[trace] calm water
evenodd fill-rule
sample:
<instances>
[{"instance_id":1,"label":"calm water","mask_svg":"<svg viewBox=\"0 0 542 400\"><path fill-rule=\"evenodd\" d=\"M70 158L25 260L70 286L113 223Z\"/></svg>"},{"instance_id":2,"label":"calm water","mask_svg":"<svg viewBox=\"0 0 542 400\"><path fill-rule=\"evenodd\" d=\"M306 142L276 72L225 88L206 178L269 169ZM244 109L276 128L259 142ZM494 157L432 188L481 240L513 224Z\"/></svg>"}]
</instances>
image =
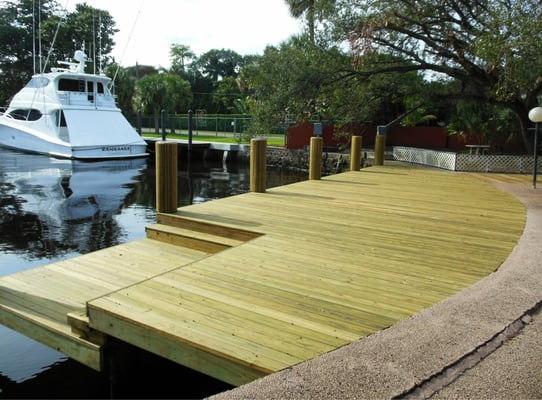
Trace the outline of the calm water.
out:
<instances>
[{"instance_id":1,"label":"calm water","mask_svg":"<svg viewBox=\"0 0 542 400\"><path fill-rule=\"evenodd\" d=\"M153 162L146 159L105 161L89 163L55 159L0 149L0 276L36 267L96 250L144 237L144 227L155 221L155 172ZM0 325L0 398L131 398L200 397L225 390L228 386L157 357L141 354L141 363L125 377L116 377L113 384L109 378L65 357L61 354ZM196 203L247 192L249 188L249 166L218 163L193 163L189 166L181 165L179 173L179 206ZM268 171L268 188L305 179L306 174L277 171Z\"/></svg>"}]
</instances>

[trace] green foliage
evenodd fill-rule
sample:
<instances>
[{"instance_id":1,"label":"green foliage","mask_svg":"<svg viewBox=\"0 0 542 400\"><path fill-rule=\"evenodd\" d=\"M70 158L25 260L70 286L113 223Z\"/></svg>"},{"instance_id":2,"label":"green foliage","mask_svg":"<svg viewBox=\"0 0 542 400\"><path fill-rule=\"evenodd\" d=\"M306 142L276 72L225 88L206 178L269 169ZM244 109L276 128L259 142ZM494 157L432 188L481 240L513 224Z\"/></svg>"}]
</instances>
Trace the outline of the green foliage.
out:
<instances>
[{"instance_id":1,"label":"green foliage","mask_svg":"<svg viewBox=\"0 0 542 400\"><path fill-rule=\"evenodd\" d=\"M541 5L539 1L508 1L505 3L497 2L497 6L488 10L488 26L479 32L472 45L473 56L484 60L485 68L494 80L494 97L499 102L514 101L519 98L531 96L528 101L532 104L534 97L541 93L539 83L538 90L533 90L533 84L542 78L542 46L540 39L542 32L542 18Z\"/></svg>"},{"instance_id":2,"label":"green foliage","mask_svg":"<svg viewBox=\"0 0 542 400\"><path fill-rule=\"evenodd\" d=\"M262 131L268 131L287 122L297 123L310 119L333 121L335 125L342 125L362 123L386 124L404 112L408 106L407 102L411 97L416 98L424 79L414 71L404 74L391 71L385 74L367 75L361 74L352 69L350 56L342 51L340 46L312 45L309 38L301 36L292 38L278 47L268 47L260 59L259 64L245 68L244 73L249 78L250 86L254 90L250 110L254 117L253 128L255 134ZM378 60L382 65L401 63L397 58L386 56L378 56Z\"/></svg>"},{"instance_id":3,"label":"green foliage","mask_svg":"<svg viewBox=\"0 0 542 400\"><path fill-rule=\"evenodd\" d=\"M192 100L191 96L190 85L188 82L173 74L156 74L152 75L148 75L140 79L136 82L133 102L134 110L140 110L144 113L152 113L155 117L155 128L158 133L159 125L158 123L161 110L171 113L180 112L186 112Z\"/></svg>"},{"instance_id":4,"label":"green foliage","mask_svg":"<svg viewBox=\"0 0 542 400\"><path fill-rule=\"evenodd\" d=\"M74 12L68 13L61 9L55 0L16 0L8 2L3 2L0 6L0 73L0 102L7 103L10 98L25 85L33 74L42 71L48 71L51 66L56 66L58 61L71 59L75 51L86 45L85 51L93 58L101 53L102 57L96 65L97 70L100 66L106 67L111 60L108 55L114 45L113 37L116 32L115 24L110 14L106 11L96 9L84 4L78 4ZM101 49L94 49L94 44L98 45L96 37L101 35Z\"/></svg>"},{"instance_id":5,"label":"green foliage","mask_svg":"<svg viewBox=\"0 0 542 400\"><path fill-rule=\"evenodd\" d=\"M457 103L456 114L452 116L448 128L450 134L470 136L476 137L480 143L503 138L507 141L513 141L513 132L517 131L517 125L512 113L510 110L497 105L489 104L483 104L479 102L466 101L462 100Z\"/></svg>"},{"instance_id":6,"label":"green foliage","mask_svg":"<svg viewBox=\"0 0 542 400\"><path fill-rule=\"evenodd\" d=\"M39 33L35 16L38 12L36 4L31 0L21 0L13 2L3 2L0 6L0 98L1 106L8 102L9 98L24 86L35 72L39 72L40 63L45 61L37 58L34 66L33 49L39 50L39 42L37 38ZM42 41L45 49L53 38L50 27L56 25L55 13L57 5L56 1L41 1Z\"/></svg>"},{"instance_id":7,"label":"green foliage","mask_svg":"<svg viewBox=\"0 0 542 400\"><path fill-rule=\"evenodd\" d=\"M306 22L308 37L311 44L315 44L316 40L316 36L317 24L318 22L322 23L325 19L326 15L333 9L335 1L333 0L285 0L285 2L289 8L290 14L295 18L299 19L303 18Z\"/></svg>"},{"instance_id":8,"label":"green foliage","mask_svg":"<svg viewBox=\"0 0 542 400\"><path fill-rule=\"evenodd\" d=\"M204 76L208 76L215 83L224 78L229 77L237 77L238 74L244 63L242 56L232 50L220 49L222 50L212 49L200 56L194 64L194 65Z\"/></svg>"},{"instance_id":9,"label":"green foliage","mask_svg":"<svg viewBox=\"0 0 542 400\"><path fill-rule=\"evenodd\" d=\"M390 71L403 72L415 70L434 73L461 82L453 96L458 99L488 103L507 108L516 115L525 147L530 151L532 146L527 130L529 124L527 118L528 110L537 104L536 98L542 93L542 42L538 38L542 37L542 8L539 0L484 0L436 2L432 0L406 0L399 2L391 2L383 0L367 0L356 2L337 0L334 14L328 16L335 29L334 37L349 41L355 64L364 75L385 73ZM375 53L388 54L410 62L406 65L384 66L374 62L372 57Z\"/></svg>"},{"instance_id":10,"label":"green foliage","mask_svg":"<svg viewBox=\"0 0 542 400\"><path fill-rule=\"evenodd\" d=\"M113 61L109 55L113 49L114 43L113 37L119 31L115 27L115 23L108 11L102 10L89 6L85 3L76 4L75 12L67 13L60 26L57 33L57 37L50 62L53 66L59 61L70 59L73 55L75 50L82 49L85 45L85 51L95 62L96 71L105 67Z\"/></svg>"},{"instance_id":11,"label":"green foliage","mask_svg":"<svg viewBox=\"0 0 542 400\"><path fill-rule=\"evenodd\" d=\"M174 74L178 74L181 76L185 75L187 71L187 66L191 64L196 58L195 53L191 50L189 46L184 45L176 43L170 44L170 55L171 67L169 72Z\"/></svg>"},{"instance_id":12,"label":"green foliage","mask_svg":"<svg viewBox=\"0 0 542 400\"><path fill-rule=\"evenodd\" d=\"M213 102L215 106L214 109L219 113L235 113L242 112L242 105L241 94L236 80L232 75L219 81L213 93Z\"/></svg>"}]
</instances>

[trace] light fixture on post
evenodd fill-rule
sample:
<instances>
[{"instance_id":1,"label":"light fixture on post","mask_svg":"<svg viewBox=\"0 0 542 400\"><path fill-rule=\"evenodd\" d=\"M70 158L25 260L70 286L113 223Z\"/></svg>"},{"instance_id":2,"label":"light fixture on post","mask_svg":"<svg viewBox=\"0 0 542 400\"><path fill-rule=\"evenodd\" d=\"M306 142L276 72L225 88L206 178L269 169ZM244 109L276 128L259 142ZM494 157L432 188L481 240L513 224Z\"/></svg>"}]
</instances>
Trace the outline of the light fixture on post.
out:
<instances>
[{"instance_id":1,"label":"light fixture on post","mask_svg":"<svg viewBox=\"0 0 542 400\"><path fill-rule=\"evenodd\" d=\"M529 111L528 117L535 124L534 145L534 154L533 177L533 189L536 189L537 169L538 142L538 125L542 120L542 107L535 107Z\"/></svg>"}]
</instances>

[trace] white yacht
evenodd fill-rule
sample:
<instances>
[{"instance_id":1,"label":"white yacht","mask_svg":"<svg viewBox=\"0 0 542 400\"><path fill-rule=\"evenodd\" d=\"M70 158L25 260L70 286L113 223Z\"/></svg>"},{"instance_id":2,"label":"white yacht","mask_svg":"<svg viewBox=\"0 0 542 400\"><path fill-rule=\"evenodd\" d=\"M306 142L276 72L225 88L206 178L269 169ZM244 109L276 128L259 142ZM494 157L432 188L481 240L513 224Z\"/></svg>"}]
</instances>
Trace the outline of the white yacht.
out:
<instances>
[{"instance_id":1,"label":"white yacht","mask_svg":"<svg viewBox=\"0 0 542 400\"><path fill-rule=\"evenodd\" d=\"M115 98L108 87L112 79L102 75L84 73L87 57L83 51L77 50L74 57L76 62L63 62L64 68L52 68L50 73L35 74L25 87L14 96L7 110L0 115L0 146L63 158L92 160L118 158L130 158L147 156L147 144L125 118L115 103Z\"/></svg>"}]
</instances>

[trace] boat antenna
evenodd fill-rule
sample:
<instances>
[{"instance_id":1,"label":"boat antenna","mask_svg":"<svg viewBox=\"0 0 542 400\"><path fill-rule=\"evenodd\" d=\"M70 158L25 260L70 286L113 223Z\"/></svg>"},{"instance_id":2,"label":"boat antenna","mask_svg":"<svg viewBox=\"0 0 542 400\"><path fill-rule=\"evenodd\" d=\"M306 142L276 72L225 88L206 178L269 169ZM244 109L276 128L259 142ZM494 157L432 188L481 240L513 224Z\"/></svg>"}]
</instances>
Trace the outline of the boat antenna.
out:
<instances>
[{"instance_id":1,"label":"boat antenna","mask_svg":"<svg viewBox=\"0 0 542 400\"><path fill-rule=\"evenodd\" d=\"M41 1L42 0L38 1L38 49L39 55L38 53L39 66L39 70L41 74L43 72L42 65L42 48L41 27Z\"/></svg>"},{"instance_id":2,"label":"boat antenna","mask_svg":"<svg viewBox=\"0 0 542 400\"><path fill-rule=\"evenodd\" d=\"M93 62L93 73L96 74L96 23L94 13L94 9L93 11L93 19L92 23L93 33L93 44L92 42L93 52L92 60Z\"/></svg>"},{"instance_id":3,"label":"boat antenna","mask_svg":"<svg viewBox=\"0 0 542 400\"><path fill-rule=\"evenodd\" d=\"M102 61L102 21L101 10L99 11L98 24L98 73L102 75L102 66L103 68Z\"/></svg>"},{"instance_id":4,"label":"boat antenna","mask_svg":"<svg viewBox=\"0 0 542 400\"><path fill-rule=\"evenodd\" d=\"M44 73L43 72L48 64L52 53L54 48L54 45L56 41L61 24L62 25L63 21L66 16L66 14L64 14L64 15L60 17L54 34L52 42L47 55L47 58L42 70L41 65L41 56L40 59L40 73ZM69 0L67 0L63 10L67 10L68 4L69 4ZM41 33L40 35L40 55L41 53Z\"/></svg>"},{"instance_id":5,"label":"boat antenna","mask_svg":"<svg viewBox=\"0 0 542 400\"><path fill-rule=\"evenodd\" d=\"M124 57L127 48L131 39L134 30L142 8L143 6L143 0L141 0L139 8L137 13L131 30L127 41L122 53L121 57L119 61L113 78L111 82L111 86L113 86L117 76L120 69L120 66Z\"/></svg>"},{"instance_id":6,"label":"boat antenna","mask_svg":"<svg viewBox=\"0 0 542 400\"><path fill-rule=\"evenodd\" d=\"M36 72L36 28L35 7L35 0L33 0L32 5L32 33L33 53L33 74L37 73Z\"/></svg>"}]
</instances>

